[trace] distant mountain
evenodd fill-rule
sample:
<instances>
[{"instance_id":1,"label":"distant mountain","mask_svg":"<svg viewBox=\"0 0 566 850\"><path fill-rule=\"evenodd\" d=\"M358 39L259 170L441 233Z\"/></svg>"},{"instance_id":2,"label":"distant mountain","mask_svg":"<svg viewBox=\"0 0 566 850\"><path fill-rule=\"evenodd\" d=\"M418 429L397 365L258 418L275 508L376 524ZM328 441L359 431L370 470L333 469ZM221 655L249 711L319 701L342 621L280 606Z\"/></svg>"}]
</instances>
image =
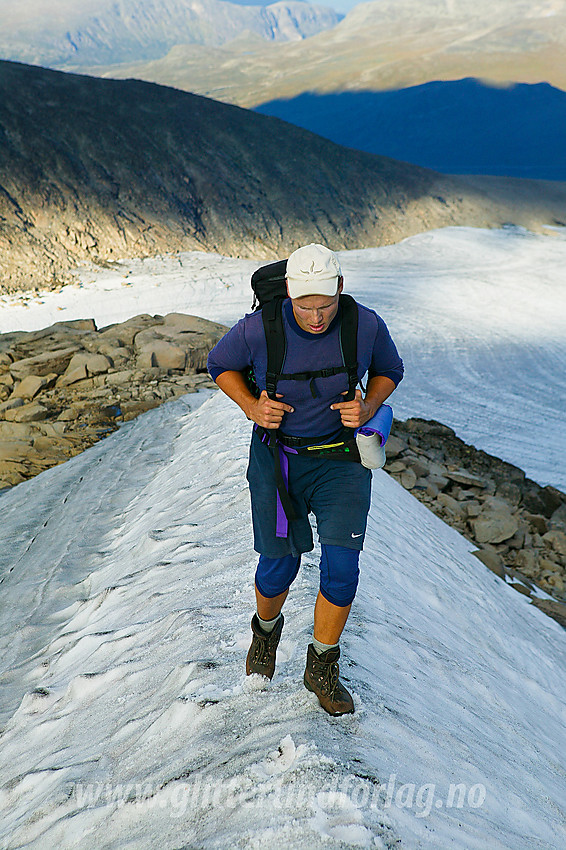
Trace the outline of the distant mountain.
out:
<instances>
[{"instance_id":1,"label":"distant mountain","mask_svg":"<svg viewBox=\"0 0 566 850\"><path fill-rule=\"evenodd\" d=\"M306 93L292 99L269 102L256 109L263 114L275 116L310 130L345 146L380 154L452 174L488 174L540 179L566 180L566 93L546 84L531 85L517 84L510 87L494 87L469 79L451 82L434 82L402 90L378 92L350 92L322 95Z\"/></svg>"},{"instance_id":2,"label":"distant mountain","mask_svg":"<svg viewBox=\"0 0 566 850\"><path fill-rule=\"evenodd\" d=\"M386 158L349 150L282 121L183 92L143 82L103 80L0 61L0 290L26 288L60 282L79 261L107 263L120 258L186 250L202 250L258 258L282 256L304 242L322 241L337 249L367 247L394 242L417 232L446 225L497 226L509 221L529 227L566 223L566 187L557 183L549 192L538 184L518 188L460 181Z\"/></svg>"},{"instance_id":3,"label":"distant mountain","mask_svg":"<svg viewBox=\"0 0 566 850\"><path fill-rule=\"evenodd\" d=\"M165 55L172 46L182 43L220 45L247 33L268 41L299 40L335 26L341 18L333 9L295 0L286 0L264 5L241 5L223 0L79 0L18 0L0 0L0 58L56 67L68 65L102 64L152 60Z\"/></svg>"},{"instance_id":4,"label":"distant mountain","mask_svg":"<svg viewBox=\"0 0 566 850\"><path fill-rule=\"evenodd\" d=\"M403 89L438 80L456 80L471 77L498 82L549 83L566 91L566 0L413 0L375 0L357 6L332 29L299 42L266 45L262 42L244 42L211 51L180 46L158 62L109 68L90 68L90 72L121 78L132 76L182 88L248 107L309 92L320 94L356 91L375 91Z\"/></svg>"}]
</instances>

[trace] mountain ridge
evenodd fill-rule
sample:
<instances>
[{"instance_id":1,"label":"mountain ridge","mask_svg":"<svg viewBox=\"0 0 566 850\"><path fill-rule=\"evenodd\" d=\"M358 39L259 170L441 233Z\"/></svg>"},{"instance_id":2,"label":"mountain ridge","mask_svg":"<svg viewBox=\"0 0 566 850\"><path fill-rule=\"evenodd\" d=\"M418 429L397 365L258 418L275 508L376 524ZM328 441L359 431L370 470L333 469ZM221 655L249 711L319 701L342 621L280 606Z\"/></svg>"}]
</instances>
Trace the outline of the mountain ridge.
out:
<instances>
[{"instance_id":1,"label":"mountain ridge","mask_svg":"<svg viewBox=\"0 0 566 850\"><path fill-rule=\"evenodd\" d=\"M323 241L338 250L389 244L421 231L456 224L494 228L510 221L533 229L566 222L566 186L554 185L550 193L523 186L504 197L497 187L458 180L387 158L347 149L284 122L198 96L140 81L115 81L70 74L0 61L0 289L10 291L57 285L81 262L109 263L122 257L145 256L182 250L200 250L266 260L281 256L308 241Z\"/></svg>"},{"instance_id":2,"label":"mountain ridge","mask_svg":"<svg viewBox=\"0 0 566 850\"><path fill-rule=\"evenodd\" d=\"M143 4L130 0L83 0L79 8L68 0L24 0L16 6L8 0L0 0L0 11L3 25L0 34L0 56L8 60L26 62L58 68L70 63L79 66L89 63L100 63L151 60L165 55L170 48L179 43L192 43L218 45L236 38L246 31L269 41L299 40L334 26L342 17L332 9L296 0L283 0L259 6L243 6L221 0L146 0Z\"/></svg>"}]
</instances>

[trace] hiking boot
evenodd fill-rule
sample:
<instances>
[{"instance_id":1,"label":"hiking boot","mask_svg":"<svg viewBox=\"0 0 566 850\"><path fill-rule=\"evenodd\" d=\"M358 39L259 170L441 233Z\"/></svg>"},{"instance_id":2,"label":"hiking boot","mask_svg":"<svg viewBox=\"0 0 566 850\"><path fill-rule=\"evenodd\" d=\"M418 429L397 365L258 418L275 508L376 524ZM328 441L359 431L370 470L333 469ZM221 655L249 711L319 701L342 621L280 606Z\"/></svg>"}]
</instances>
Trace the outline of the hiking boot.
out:
<instances>
[{"instance_id":1,"label":"hiking boot","mask_svg":"<svg viewBox=\"0 0 566 850\"><path fill-rule=\"evenodd\" d=\"M329 649L318 655L312 643L308 647L306 668L304 675L304 683L307 689L316 694L322 707L333 716L339 716L346 713L354 713L354 705L351 695L339 680L339 669L338 660L340 656L340 651L339 647Z\"/></svg>"},{"instance_id":2,"label":"hiking boot","mask_svg":"<svg viewBox=\"0 0 566 850\"><path fill-rule=\"evenodd\" d=\"M246 675L257 673L270 679L273 677L275 667L276 651L281 635L284 619L282 614L277 623L271 632L267 633L262 630L255 613L251 622L251 626L253 634L252 641L246 660Z\"/></svg>"}]
</instances>

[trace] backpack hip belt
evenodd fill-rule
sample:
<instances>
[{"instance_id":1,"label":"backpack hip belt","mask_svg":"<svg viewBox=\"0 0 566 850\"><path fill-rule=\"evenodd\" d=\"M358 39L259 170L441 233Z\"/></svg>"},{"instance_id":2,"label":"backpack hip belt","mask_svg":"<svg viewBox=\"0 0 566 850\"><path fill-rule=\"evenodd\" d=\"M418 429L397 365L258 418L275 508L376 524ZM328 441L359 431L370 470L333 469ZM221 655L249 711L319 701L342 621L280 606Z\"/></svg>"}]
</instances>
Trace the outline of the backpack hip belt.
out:
<instances>
[{"instance_id":1,"label":"backpack hip belt","mask_svg":"<svg viewBox=\"0 0 566 850\"><path fill-rule=\"evenodd\" d=\"M276 537L284 538L288 536L289 522L296 520L296 514L289 493L289 454L334 460L360 462L360 455L351 429L343 429L343 433L330 443L323 442L310 445L312 438L303 438L284 435L278 431L266 429L256 424L254 428L260 438L271 450L274 457L274 469L277 492L276 503Z\"/></svg>"}]
</instances>

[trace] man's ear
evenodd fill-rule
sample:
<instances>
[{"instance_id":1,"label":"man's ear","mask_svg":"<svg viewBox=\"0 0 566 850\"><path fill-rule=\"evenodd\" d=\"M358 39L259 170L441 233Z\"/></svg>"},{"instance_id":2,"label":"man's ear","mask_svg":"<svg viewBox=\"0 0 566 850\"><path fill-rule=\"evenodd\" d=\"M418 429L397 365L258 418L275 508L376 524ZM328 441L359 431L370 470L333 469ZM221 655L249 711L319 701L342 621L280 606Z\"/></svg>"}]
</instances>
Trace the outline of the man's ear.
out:
<instances>
[{"instance_id":1,"label":"man's ear","mask_svg":"<svg viewBox=\"0 0 566 850\"><path fill-rule=\"evenodd\" d=\"M343 276L340 276L338 280L338 283L337 294L341 294L343 289Z\"/></svg>"},{"instance_id":2,"label":"man's ear","mask_svg":"<svg viewBox=\"0 0 566 850\"><path fill-rule=\"evenodd\" d=\"M285 284L286 288L287 296L290 297L288 285L288 281L289 280L285 279Z\"/></svg>"}]
</instances>

